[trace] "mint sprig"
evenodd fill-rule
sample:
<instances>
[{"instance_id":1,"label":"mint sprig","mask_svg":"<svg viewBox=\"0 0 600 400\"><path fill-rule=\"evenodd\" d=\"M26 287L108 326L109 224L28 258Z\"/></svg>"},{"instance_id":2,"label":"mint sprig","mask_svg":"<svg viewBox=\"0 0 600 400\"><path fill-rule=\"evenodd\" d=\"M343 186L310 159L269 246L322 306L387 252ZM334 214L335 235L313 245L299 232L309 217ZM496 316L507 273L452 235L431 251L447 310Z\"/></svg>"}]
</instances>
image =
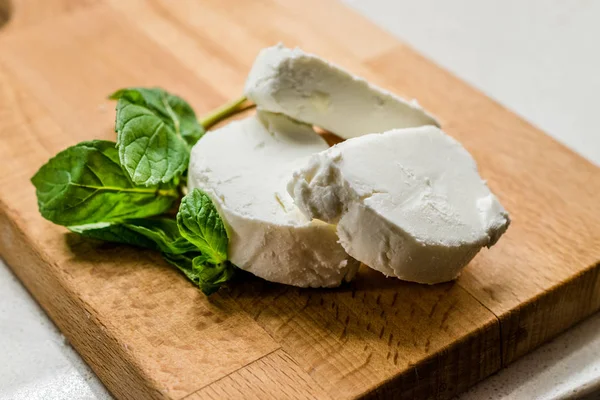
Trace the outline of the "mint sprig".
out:
<instances>
[{"instance_id":1,"label":"mint sprig","mask_svg":"<svg viewBox=\"0 0 600 400\"><path fill-rule=\"evenodd\" d=\"M48 161L32 178L38 200L39 211L43 217L87 238L130 245L160 251L167 262L178 268L208 296L233 277L236 268L227 259L228 238L224 223L210 198L197 188L182 198L191 148L202 136L208 127L242 110L244 97L220 107L199 122L193 110L186 101L159 88L130 88L117 91L110 97L117 100L115 129L118 143L100 140L83 142L64 150ZM167 214L179 200L181 205L175 219Z\"/></svg>"}]
</instances>

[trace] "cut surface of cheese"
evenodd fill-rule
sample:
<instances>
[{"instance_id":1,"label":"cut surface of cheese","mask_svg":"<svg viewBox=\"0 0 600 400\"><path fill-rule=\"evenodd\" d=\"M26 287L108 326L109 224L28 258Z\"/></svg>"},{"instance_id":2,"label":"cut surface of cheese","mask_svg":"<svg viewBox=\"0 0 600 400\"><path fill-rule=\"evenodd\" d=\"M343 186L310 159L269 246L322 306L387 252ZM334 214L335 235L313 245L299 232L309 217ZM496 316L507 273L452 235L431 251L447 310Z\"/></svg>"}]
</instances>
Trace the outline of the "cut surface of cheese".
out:
<instances>
[{"instance_id":1,"label":"cut surface of cheese","mask_svg":"<svg viewBox=\"0 0 600 400\"><path fill-rule=\"evenodd\" d=\"M351 256L388 276L394 276L404 280L432 284L455 279L466 264L484 247L493 245L508 227L509 219L507 213L479 175L475 161L462 145L436 127L426 126L418 128L401 129L350 139L311 157L306 166L296 171L288 185L288 190L297 205L306 216L337 224L337 231L342 245Z\"/></svg>"},{"instance_id":2,"label":"cut surface of cheese","mask_svg":"<svg viewBox=\"0 0 600 400\"><path fill-rule=\"evenodd\" d=\"M267 280L302 287L332 287L352 278L360 264L347 255L339 243L334 226L320 221L312 221L304 216L294 204L286 189L286 184L293 170L305 163L310 155L328 148L327 144L310 126L292 120L282 115L259 111L255 116L232 122L219 129L207 132L193 148L190 162L188 182L190 189L199 188L208 194L215 204L226 226L229 237L229 259L237 266Z\"/></svg>"},{"instance_id":3,"label":"cut surface of cheese","mask_svg":"<svg viewBox=\"0 0 600 400\"><path fill-rule=\"evenodd\" d=\"M426 125L438 125L437 121L420 107L415 101L409 102L356 76L329 62L315 55L306 53L299 49L289 49L280 44L260 51L253 65L245 85L245 95L261 109L284 114L303 122L321 127L345 139L375 132L381 132L397 128L416 127Z\"/></svg>"}]
</instances>

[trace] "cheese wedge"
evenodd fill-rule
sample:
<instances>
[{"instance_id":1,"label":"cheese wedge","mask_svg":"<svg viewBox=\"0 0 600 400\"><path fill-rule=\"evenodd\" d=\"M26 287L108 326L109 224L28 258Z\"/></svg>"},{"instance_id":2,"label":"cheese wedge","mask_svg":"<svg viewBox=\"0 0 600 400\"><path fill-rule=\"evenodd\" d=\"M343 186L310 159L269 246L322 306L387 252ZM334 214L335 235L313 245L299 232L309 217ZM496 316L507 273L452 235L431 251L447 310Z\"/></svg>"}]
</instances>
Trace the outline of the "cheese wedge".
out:
<instances>
[{"instance_id":1,"label":"cheese wedge","mask_svg":"<svg viewBox=\"0 0 600 400\"><path fill-rule=\"evenodd\" d=\"M293 121L285 116L266 112L258 112L256 116L233 122L219 129L207 132L192 150L189 172L189 188L201 188L211 197L225 223L229 236L229 258L237 266L267 280L302 287L332 287L352 278L360 264L348 256L339 243L334 226L320 221L312 221L299 212L286 190L286 184L295 169L306 163L309 156L328 148L327 144L310 126Z\"/></svg>"},{"instance_id":2,"label":"cheese wedge","mask_svg":"<svg viewBox=\"0 0 600 400\"><path fill-rule=\"evenodd\" d=\"M321 127L346 139L376 132L381 132L397 128L416 127L426 125L438 125L437 121L420 107L415 101L409 102L354 75L315 55L308 54L297 48L292 50L278 45L261 50L254 63L246 82L245 93L260 109L284 114L303 122Z\"/></svg>"},{"instance_id":3,"label":"cheese wedge","mask_svg":"<svg viewBox=\"0 0 600 400\"><path fill-rule=\"evenodd\" d=\"M306 166L296 171L288 185L288 190L297 205L307 218L316 218L336 225L341 244L351 256L388 276L394 276L404 280L432 284L455 279L466 264L485 246L491 247L506 230L509 224L508 214L480 177L474 160L462 145L436 127L428 126L368 135L348 140L311 157Z\"/></svg>"}]
</instances>

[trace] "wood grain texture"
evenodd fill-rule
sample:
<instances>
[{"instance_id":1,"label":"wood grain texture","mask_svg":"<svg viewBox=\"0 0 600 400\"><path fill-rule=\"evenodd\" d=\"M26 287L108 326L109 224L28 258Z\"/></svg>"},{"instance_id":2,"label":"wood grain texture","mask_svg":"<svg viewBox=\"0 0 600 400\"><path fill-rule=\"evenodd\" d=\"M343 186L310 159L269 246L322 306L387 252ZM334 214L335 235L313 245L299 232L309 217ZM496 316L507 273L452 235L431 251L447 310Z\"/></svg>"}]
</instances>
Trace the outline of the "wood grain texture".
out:
<instances>
[{"instance_id":1,"label":"wood grain texture","mask_svg":"<svg viewBox=\"0 0 600 400\"><path fill-rule=\"evenodd\" d=\"M72 12L95 4L104 0L0 0L0 26L5 29L16 30L45 21L52 20L54 17Z\"/></svg>"},{"instance_id":2,"label":"wood grain texture","mask_svg":"<svg viewBox=\"0 0 600 400\"><path fill-rule=\"evenodd\" d=\"M288 400L322 399L326 400L331 398L322 390L294 360L289 354L282 350L278 350L234 372L190 395L186 400L199 400L203 399L220 400L235 399L258 400L269 398L273 399Z\"/></svg>"},{"instance_id":3,"label":"wood grain texture","mask_svg":"<svg viewBox=\"0 0 600 400\"><path fill-rule=\"evenodd\" d=\"M0 36L0 185L11 190L0 190L0 253L105 384L119 398L195 399L212 398L450 398L600 308L600 214L597 210L600 170L335 1L252 0L179 0L176 7L167 0L106 0L83 2L51 0L41 9L34 0L16 2L13 17L20 11L23 19L12 19ZM201 115L240 93L247 72L259 49L280 41L318 53L389 89L418 100L440 118L445 130L464 144L477 160L481 173L512 215L513 224L497 246L478 255L457 282L426 287L387 278L363 268L354 282L334 290L301 290L250 278L207 300L155 254L83 240L42 219L37 212L34 191L28 179L49 157L68 145L92 138L113 139L114 107L105 97L119 87L138 85L162 86L187 98Z\"/></svg>"},{"instance_id":4,"label":"wood grain texture","mask_svg":"<svg viewBox=\"0 0 600 400\"><path fill-rule=\"evenodd\" d=\"M500 368L498 324L495 318L473 298L457 285L452 283L430 287L388 279L370 269L362 268L353 284L333 290L300 290L253 280L232 287L231 297L266 330L328 394L335 398L351 398L364 395L411 398L413 390L420 396L449 397Z\"/></svg>"}]
</instances>

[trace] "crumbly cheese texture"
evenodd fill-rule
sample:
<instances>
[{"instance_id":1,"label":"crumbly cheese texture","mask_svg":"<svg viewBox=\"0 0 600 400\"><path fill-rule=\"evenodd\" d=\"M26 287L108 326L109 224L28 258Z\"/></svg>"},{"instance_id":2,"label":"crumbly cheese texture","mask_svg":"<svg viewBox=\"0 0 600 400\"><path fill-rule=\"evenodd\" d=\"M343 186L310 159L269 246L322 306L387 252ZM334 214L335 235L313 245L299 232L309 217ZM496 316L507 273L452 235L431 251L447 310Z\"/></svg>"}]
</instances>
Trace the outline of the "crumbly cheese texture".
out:
<instances>
[{"instance_id":1,"label":"crumbly cheese texture","mask_svg":"<svg viewBox=\"0 0 600 400\"><path fill-rule=\"evenodd\" d=\"M491 247L506 230L509 224L508 214L480 177L474 160L462 145L436 127L426 127L392 130L384 133L368 135L346 141L311 157L307 165L296 171L288 185L288 190L297 205L306 216L337 224L337 230L341 244L351 256L388 276L394 276L404 280L432 284L455 279L466 264L485 246Z\"/></svg>"},{"instance_id":2,"label":"crumbly cheese texture","mask_svg":"<svg viewBox=\"0 0 600 400\"><path fill-rule=\"evenodd\" d=\"M207 132L192 150L189 172L189 188L201 188L210 196L225 223L229 237L229 258L237 266L267 280L302 287L333 287L353 277L359 265L357 261L348 256L339 243L334 226L320 221L312 221L299 212L285 188L293 170L306 163L309 156L328 148L326 142L309 126L292 120L284 116L265 112L258 112L256 116L233 122L220 129Z\"/></svg>"},{"instance_id":3,"label":"crumbly cheese texture","mask_svg":"<svg viewBox=\"0 0 600 400\"><path fill-rule=\"evenodd\" d=\"M397 128L416 127L426 125L438 125L437 121L420 107L415 101L409 102L356 76L352 75L341 68L315 55L308 54L299 49L291 49L278 45L261 50L254 63L245 85L245 95L261 109L273 112L282 113L302 122L318 126L347 139L375 132L381 132Z\"/></svg>"}]
</instances>

